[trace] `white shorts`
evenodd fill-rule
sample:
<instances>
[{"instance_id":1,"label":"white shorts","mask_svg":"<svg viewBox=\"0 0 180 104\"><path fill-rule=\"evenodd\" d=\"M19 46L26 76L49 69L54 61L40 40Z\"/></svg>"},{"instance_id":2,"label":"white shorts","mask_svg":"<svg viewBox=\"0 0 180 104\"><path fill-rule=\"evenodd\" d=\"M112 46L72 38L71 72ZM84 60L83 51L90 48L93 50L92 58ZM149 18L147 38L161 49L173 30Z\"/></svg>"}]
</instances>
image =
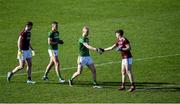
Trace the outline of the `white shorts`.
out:
<instances>
[{"instance_id":1,"label":"white shorts","mask_svg":"<svg viewBox=\"0 0 180 104\"><path fill-rule=\"evenodd\" d=\"M126 59L122 59L122 65L132 65L132 58L128 58Z\"/></svg>"},{"instance_id":2,"label":"white shorts","mask_svg":"<svg viewBox=\"0 0 180 104\"><path fill-rule=\"evenodd\" d=\"M58 50L50 50L49 48L48 52L50 57L58 56Z\"/></svg>"},{"instance_id":3,"label":"white shorts","mask_svg":"<svg viewBox=\"0 0 180 104\"><path fill-rule=\"evenodd\" d=\"M30 50L22 50L22 55L17 55L17 59L21 60L25 60L31 58L32 57L31 52Z\"/></svg>"},{"instance_id":4,"label":"white shorts","mask_svg":"<svg viewBox=\"0 0 180 104\"><path fill-rule=\"evenodd\" d=\"M93 61L91 57L89 56L84 56L86 57L80 56L78 58L78 64L79 62L82 66L86 65L90 65L93 64Z\"/></svg>"}]
</instances>

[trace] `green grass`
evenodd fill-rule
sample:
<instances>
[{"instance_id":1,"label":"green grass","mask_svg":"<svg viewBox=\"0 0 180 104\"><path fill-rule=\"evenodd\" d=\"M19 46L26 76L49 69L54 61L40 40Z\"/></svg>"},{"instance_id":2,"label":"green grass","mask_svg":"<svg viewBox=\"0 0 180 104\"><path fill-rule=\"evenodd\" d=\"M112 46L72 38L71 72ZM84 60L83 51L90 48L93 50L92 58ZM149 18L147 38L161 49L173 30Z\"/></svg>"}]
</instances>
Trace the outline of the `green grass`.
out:
<instances>
[{"instance_id":1,"label":"green grass","mask_svg":"<svg viewBox=\"0 0 180 104\"><path fill-rule=\"evenodd\" d=\"M89 102L96 103L107 102L111 103L128 102L132 102L155 103L159 102L163 103L167 102L172 103L180 103L180 85L179 80L180 76L179 72L180 66L179 64L180 60L180 29L180 0L31 0L27 1L21 0L0 0L0 81L0 103L11 103L34 102L38 103L43 102L72 102L76 103ZM124 92L119 92L117 89L120 82L120 64L114 63L97 67L97 78L99 82L104 88L102 89L93 89L91 85L91 74L89 70L85 69L80 77L75 82L76 85L72 88L65 84L57 84L56 74L53 70L50 74L51 81L47 83L41 80L42 75L49 60L49 57L47 51L47 34L50 29L50 24L53 20L60 22L60 29L61 37L65 42L64 46L60 47L59 56L63 68L67 68L76 66L76 61L78 53L77 44L78 39L81 35L81 29L84 25L88 25L90 28L90 44L97 47L107 47L113 44L115 40L114 31L120 28L124 29L127 37L131 42L133 55L135 60L133 66L133 70L137 84L137 91L132 93ZM17 47L17 41L18 35L27 20L32 20L34 24L32 32L32 43L37 55L33 59L33 72L40 72L38 73L33 73L33 80L37 81L37 84L33 85L28 85L25 83L26 79L26 75L17 75L12 79L12 83L6 83L6 73L14 68L19 63L16 59ZM101 55L91 52L94 62L98 64L114 61L115 62L119 61L119 54L114 51ZM62 74L65 79L69 79L76 69L70 69L68 70L63 70ZM158 58L157 56L162 56L173 55L178 54L177 56L162 57ZM151 57L157 57L152 59L136 60L138 59L149 58ZM18 73L25 73L25 70Z\"/></svg>"}]
</instances>

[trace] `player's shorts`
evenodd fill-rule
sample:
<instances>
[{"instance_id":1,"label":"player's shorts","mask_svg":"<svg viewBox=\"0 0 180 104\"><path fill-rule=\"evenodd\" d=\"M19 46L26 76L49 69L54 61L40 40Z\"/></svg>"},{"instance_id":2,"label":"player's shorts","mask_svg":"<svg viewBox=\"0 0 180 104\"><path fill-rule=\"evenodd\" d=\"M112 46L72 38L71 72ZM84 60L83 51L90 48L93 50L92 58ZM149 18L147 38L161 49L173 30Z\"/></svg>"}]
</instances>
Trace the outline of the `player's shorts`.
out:
<instances>
[{"instance_id":1,"label":"player's shorts","mask_svg":"<svg viewBox=\"0 0 180 104\"><path fill-rule=\"evenodd\" d=\"M50 57L53 57L58 56L58 50L50 50L49 48L48 52Z\"/></svg>"},{"instance_id":2,"label":"player's shorts","mask_svg":"<svg viewBox=\"0 0 180 104\"><path fill-rule=\"evenodd\" d=\"M132 65L133 60L131 59L133 58L125 58L127 59L122 59L122 65Z\"/></svg>"},{"instance_id":3,"label":"player's shorts","mask_svg":"<svg viewBox=\"0 0 180 104\"><path fill-rule=\"evenodd\" d=\"M80 56L78 57L78 61L82 66L86 65L90 65L93 64L93 61L91 57L89 56Z\"/></svg>"},{"instance_id":4,"label":"player's shorts","mask_svg":"<svg viewBox=\"0 0 180 104\"><path fill-rule=\"evenodd\" d=\"M32 57L31 52L31 50L22 50L22 54L20 56L18 53L17 58L17 59L21 60L25 60L31 58Z\"/></svg>"}]
</instances>

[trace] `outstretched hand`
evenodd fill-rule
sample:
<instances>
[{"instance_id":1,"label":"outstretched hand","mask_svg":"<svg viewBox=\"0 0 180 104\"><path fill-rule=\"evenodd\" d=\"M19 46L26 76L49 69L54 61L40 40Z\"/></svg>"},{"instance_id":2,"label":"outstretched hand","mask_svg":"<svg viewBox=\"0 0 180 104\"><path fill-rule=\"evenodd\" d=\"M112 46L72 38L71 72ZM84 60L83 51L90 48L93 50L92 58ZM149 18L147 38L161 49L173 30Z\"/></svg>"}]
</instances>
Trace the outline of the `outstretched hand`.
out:
<instances>
[{"instance_id":1,"label":"outstretched hand","mask_svg":"<svg viewBox=\"0 0 180 104\"><path fill-rule=\"evenodd\" d=\"M116 51L122 51L122 47L118 47L117 46Z\"/></svg>"},{"instance_id":2,"label":"outstretched hand","mask_svg":"<svg viewBox=\"0 0 180 104\"><path fill-rule=\"evenodd\" d=\"M58 44L64 44L64 41L62 40L58 40Z\"/></svg>"}]
</instances>

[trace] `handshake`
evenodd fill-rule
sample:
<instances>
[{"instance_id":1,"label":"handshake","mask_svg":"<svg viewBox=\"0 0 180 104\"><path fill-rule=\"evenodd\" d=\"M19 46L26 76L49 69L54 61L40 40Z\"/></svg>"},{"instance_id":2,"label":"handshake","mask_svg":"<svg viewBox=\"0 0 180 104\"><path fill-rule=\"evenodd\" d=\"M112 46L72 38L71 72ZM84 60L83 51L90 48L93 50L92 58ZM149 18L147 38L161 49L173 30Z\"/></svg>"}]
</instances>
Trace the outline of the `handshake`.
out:
<instances>
[{"instance_id":1,"label":"handshake","mask_svg":"<svg viewBox=\"0 0 180 104\"><path fill-rule=\"evenodd\" d=\"M101 54L106 51L102 48L96 48L96 51L100 54Z\"/></svg>"}]
</instances>

